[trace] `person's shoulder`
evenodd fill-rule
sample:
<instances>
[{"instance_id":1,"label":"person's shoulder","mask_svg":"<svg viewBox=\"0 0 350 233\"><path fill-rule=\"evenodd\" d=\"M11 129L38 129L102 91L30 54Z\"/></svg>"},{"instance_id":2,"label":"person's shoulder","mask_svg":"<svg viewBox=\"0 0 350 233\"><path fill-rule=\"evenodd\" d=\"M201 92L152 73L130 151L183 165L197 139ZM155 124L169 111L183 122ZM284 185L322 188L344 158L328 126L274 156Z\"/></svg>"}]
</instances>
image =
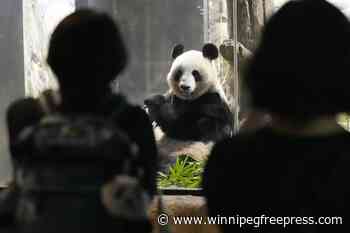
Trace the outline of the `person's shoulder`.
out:
<instances>
[{"instance_id":1,"label":"person's shoulder","mask_svg":"<svg viewBox=\"0 0 350 233\"><path fill-rule=\"evenodd\" d=\"M223 189L226 190L228 186L227 180L234 180L235 186L243 189L251 189L247 185L257 180L261 180L264 176L264 169L268 169L270 165L269 160L265 155L262 156L260 137L257 133L253 133L249 134L243 134L224 139L215 144L207 161L203 176L203 185L206 195L216 195L217 190ZM244 193L236 190L236 195L240 195Z\"/></svg>"},{"instance_id":2,"label":"person's shoulder","mask_svg":"<svg viewBox=\"0 0 350 233\"><path fill-rule=\"evenodd\" d=\"M230 171L235 170L234 172L251 170L249 169L260 166L269 159L260 155L263 144L263 140L258 132L255 133L250 133L237 135L229 138L224 139L216 143L213 148L208 160L208 166L216 170L219 168L224 172L225 168L229 169Z\"/></svg>"},{"instance_id":3,"label":"person's shoulder","mask_svg":"<svg viewBox=\"0 0 350 233\"><path fill-rule=\"evenodd\" d=\"M30 125L36 124L40 120L43 115L43 111L41 110L40 105L36 99L32 98L22 98L24 99L19 99L13 102L8 108L6 117L10 142L16 139L17 135L21 132L21 130Z\"/></svg>"},{"instance_id":4,"label":"person's shoulder","mask_svg":"<svg viewBox=\"0 0 350 233\"><path fill-rule=\"evenodd\" d=\"M11 104L9 106L7 110L7 118L8 120L12 120L14 118L24 118L24 116L33 115L33 117L38 116L36 115L41 115L42 113L40 106L40 105L37 100L31 97L26 97L28 98L24 98L16 100Z\"/></svg>"},{"instance_id":5,"label":"person's shoulder","mask_svg":"<svg viewBox=\"0 0 350 233\"><path fill-rule=\"evenodd\" d=\"M250 133L243 133L232 137L226 138L216 143L213 149L216 150L223 150L229 152L234 151L239 152L252 149L252 145L256 144L261 136L258 133L254 132Z\"/></svg>"},{"instance_id":6,"label":"person's shoulder","mask_svg":"<svg viewBox=\"0 0 350 233\"><path fill-rule=\"evenodd\" d=\"M207 197L216 197L218 192L225 190L225 195L232 194L228 185L230 181L234 181L234 187L238 187L240 190L235 191L235 195L241 195L241 190L245 188L245 183L249 183L253 180L252 177L258 172L255 168L259 165L259 157L256 155L257 159L252 158L253 154L251 150L252 146L249 142L254 140L246 135L239 135L224 139L215 144L207 161L206 164L203 175L203 188L204 192ZM223 195L221 198L225 199Z\"/></svg>"},{"instance_id":7,"label":"person's shoulder","mask_svg":"<svg viewBox=\"0 0 350 233\"><path fill-rule=\"evenodd\" d=\"M11 103L8 108L8 112L19 111L23 111L27 109L33 109L37 110L39 109L39 105L37 100L35 98L29 97L24 98L18 99Z\"/></svg>"}]
</instances>

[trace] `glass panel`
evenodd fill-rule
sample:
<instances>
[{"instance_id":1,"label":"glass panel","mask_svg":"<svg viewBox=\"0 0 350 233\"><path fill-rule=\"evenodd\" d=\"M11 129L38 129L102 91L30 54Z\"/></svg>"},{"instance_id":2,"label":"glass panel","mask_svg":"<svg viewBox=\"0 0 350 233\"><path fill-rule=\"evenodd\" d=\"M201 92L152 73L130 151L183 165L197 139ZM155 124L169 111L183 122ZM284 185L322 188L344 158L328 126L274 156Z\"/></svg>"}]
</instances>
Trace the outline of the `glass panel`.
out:
<instances>
[{"instance_id":1,"label":"glass panel","mask_svg":"<svg viewBox=\"0 0 350 233\"><path fill-rule=\"evenodd\" d=\"M169 89L166 78L171 66L172 60L170 53L175 44L183 44L186 50L201 50L204 44L209 42L215 44L221 53L218 59L214 60L219 82L223 89L231 114L235 116L236 133L249 112L248 98L244 90L240 88L242 66L255 47L262 26L267 16L269 0L243 0L239 1L227 0L154 0L131 1L119 0L28 0L23 2L23 32L24 58L18 59L24 61L25 79L25 95L36 96L44 89L57 87L52 74L45 61L50 34L59 21L74 10L76 6L87 6L106 11L116 18L127 43L131 55L129 66L119 79L115 86L116 90L126 95L131 102L142 105L145 99L154 94L165 94ZM204 143L205 152L199 156L182 152L175 156L171 153L165 155L174 169L186 164L186 169L191 170L191 174L185 177L184 172L180 175L180 183L167 183L166 187L200 187L201 173L211 147L213 143ZM164 185L169 174L165 174ZM191 151L198 151L194 146Z\"/></svg>"},{"instance_id":2,"label":"glass panel","mask_svg":"<svg viewBox=\"0 0 350 233\"><path fill-rule=\"evenodd\" d=\"M224 90L231 113L236 118L235 123L237 134L241 121L245 120L249 108L246 93L240 91L241 67L254 49L262 26L268 14L268 9L267 5L271 6L271 1L253 0L238 1L226 0L147 0L130 3L122 0L115 0L113 4L113 13L121 27L131 53L131 64L119 80L116 88L134 102L142 105L144 100L152 94L165 94L169 89L166 79L172 62L170 51L175 44L180 43L185 46L185 51L193 49L200 50L205 43L214 43L224 55L214 61L220 83ZM204 148L192 148L193 154L177 154L178 147L174 147L173 151L166 150L165 156L170 156L172 161L171 165L173 174L166 172L160 175L160 186L173 188L178 187L187 188L200 187L201 173L210 149L208 145L205 149L208 153L199 155L194 152ZM158 146L163 153L162 140L158 140ZM182 146L180 152L187 151L188 145L186 141L185 151ZM188 170L192 170L192 175L185 174ZM177 160L171 156L176 153Z\"/></svg>"}]
</instances>

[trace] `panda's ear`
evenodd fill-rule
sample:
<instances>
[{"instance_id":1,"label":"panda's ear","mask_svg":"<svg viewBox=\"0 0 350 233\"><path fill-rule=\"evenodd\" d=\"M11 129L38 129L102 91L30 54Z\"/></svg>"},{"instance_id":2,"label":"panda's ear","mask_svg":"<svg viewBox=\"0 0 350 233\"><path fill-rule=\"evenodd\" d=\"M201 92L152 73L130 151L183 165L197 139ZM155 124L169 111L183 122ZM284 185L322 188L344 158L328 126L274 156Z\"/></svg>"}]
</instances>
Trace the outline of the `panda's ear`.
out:
<instances>
[{"instance_id":1,"label":"panda's ear","mask_svg":"<svg viewBox=\"0 0 350 233\"><path fill-rule=\"evenodd\" d=\"M211 43L208 43L204 45L202 51L204 57L210 60L214 60L214 59L218 58L219 54L218 48L216 47L217 46Z\"/></svg>"},{"instance_id":2,"label":"panda's ear","mask_svg":"<svg viewBox=\"0 0 350 233\"><path fill-rule=\"evenodd\" d=\"M184 52L184 46L182 44L178 44L174 46L171 53L172 58L174 59L176 58Z\"/></svg>"}]
</instances>

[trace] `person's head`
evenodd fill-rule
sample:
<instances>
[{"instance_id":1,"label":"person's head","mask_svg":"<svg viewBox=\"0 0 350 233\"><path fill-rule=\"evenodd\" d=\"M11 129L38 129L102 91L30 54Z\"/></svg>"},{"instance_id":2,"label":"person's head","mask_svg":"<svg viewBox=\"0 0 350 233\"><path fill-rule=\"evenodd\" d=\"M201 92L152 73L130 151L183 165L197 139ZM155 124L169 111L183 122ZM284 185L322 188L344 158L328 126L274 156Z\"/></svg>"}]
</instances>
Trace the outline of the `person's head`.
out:
<instances>
[{"instance_id":1,"label":"person's head","mask_svg":"<svg viewBox=\"0 0 350 233\"><path fill-rule=\"evenodd\" d=\"M261 42L252 60L245 77L245 82L252 95L252 103L255 108L281 116L285 116L297 120L313 119L325 115L330 116L342 112L350 111L350 94L348 90L350 74L350 24L342 12L325 0L295 0L289 2L274 14L264 28Z\"/></svg>"},{"instance_id":2,"label":"person's head","mask_svg":"<svg viewBox=\"0 0 350 233\"><path fill-rule=\"evenodd\" d=\"M81 9L69 15L61 21L54 31L51 37L47 61L57 78L61 88L66 89L78 90L85 89L94 89L108 86L125 67L127 63L127 52L122 38L116 24L111 17L104 13L100 13L87 9Z\"/></svg>"}]
</instances>

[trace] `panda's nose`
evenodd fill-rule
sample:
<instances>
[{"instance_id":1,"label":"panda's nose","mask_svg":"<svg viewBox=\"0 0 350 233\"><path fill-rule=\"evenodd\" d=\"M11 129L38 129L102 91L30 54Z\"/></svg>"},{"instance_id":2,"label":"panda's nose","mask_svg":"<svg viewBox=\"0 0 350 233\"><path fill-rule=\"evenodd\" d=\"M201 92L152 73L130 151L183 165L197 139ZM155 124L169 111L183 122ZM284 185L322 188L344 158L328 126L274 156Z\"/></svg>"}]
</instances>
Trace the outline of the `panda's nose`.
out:
<instances>
[{"instance_id":1,"label":"panda's nose","mask_svg":"<svg viewBox=\"0 0 350 233\"><path fill-rule=\"evenodd\" d=\"M185 91L188 91L190 88L190 86L182 84L181 86L180 84L180 88Z\"/></svg>"}]
</instances>

